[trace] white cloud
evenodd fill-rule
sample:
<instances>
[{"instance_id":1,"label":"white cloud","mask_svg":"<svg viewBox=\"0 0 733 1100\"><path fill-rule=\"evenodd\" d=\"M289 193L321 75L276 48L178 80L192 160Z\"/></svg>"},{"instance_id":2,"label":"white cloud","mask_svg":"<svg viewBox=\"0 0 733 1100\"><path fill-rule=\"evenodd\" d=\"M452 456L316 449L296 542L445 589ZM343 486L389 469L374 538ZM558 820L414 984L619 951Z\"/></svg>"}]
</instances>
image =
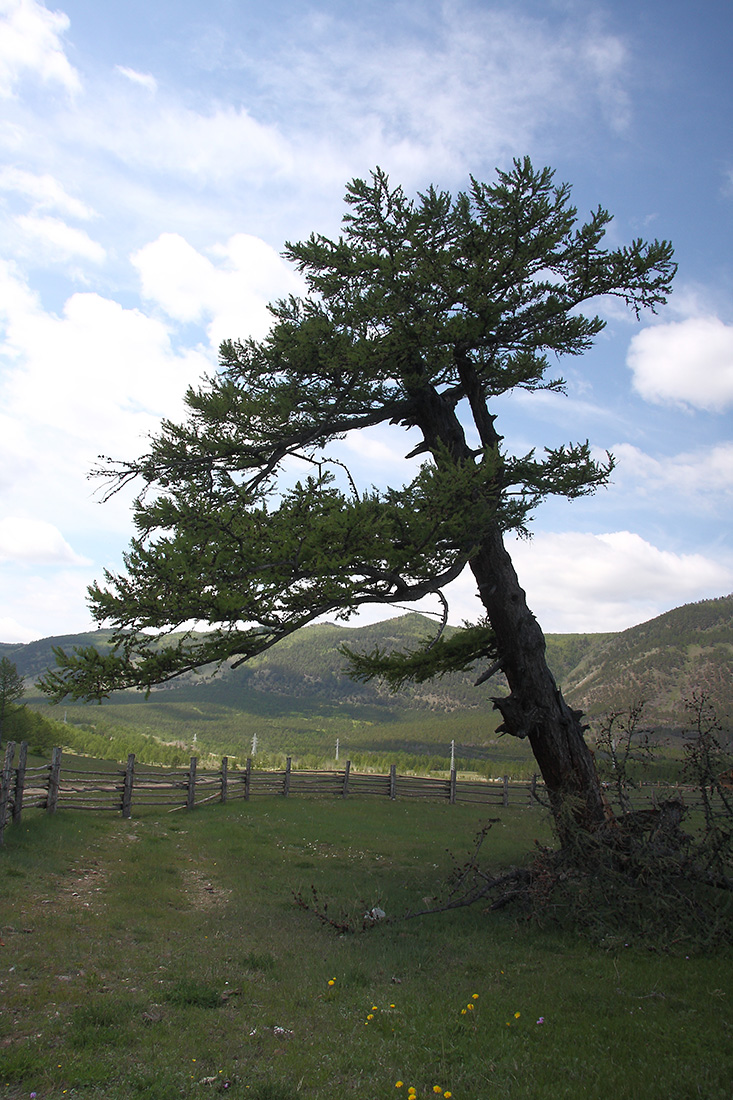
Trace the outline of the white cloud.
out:
<instances>
[{"instance_id":1,"label":"white cloud","mask_svg":"<svg viewBox=\"0 0 733 1100\"><path fill-rule=\"evenodd\" d=\"M632 338L627 356L627 364L633 372L633 386L644 399L653 403L675 405L720 412L733 403L733 325L727 325L713 315L647 327Z\"/></svg>"},{"instance_id":2,"label":"white cloud","mask_svg":"<svg viewBox=\"0 0 733 1100\"><path fill-rule=\"evenodd\" d=\"M0 637L6 644L24 644L37 639L38 635L33 629L23 625L10 616L4 616L0 618Z\"/></svg>"},{"instance_id":3,"label":"white cloud","mask_svg":"<svg viewBox=\"0 0 733 1100\"><path fill-rule=\"evenodd\" d=\"M93 148L95 154L106 149L131 168L153 172L162 177L192 177L198 182L216 186L224 182L271 184L280 176L292 177L296 168L291 146L276 127L258 122L246 109L229 106L216 106L205 112L195 111L175 101L165 103L156 99L142 113L136 105L110 95L96 106L96 113L67 119L71 128L75 128L74 139Z\"/></svg>"},{"instance_id":4,"label":"white cloud","mask_svg":"<svg viewBox=\"0 0 733 1100\"><path fill-rule=\"evenodd\" d=\"M216 348L223 339L263 338L270 329L273 319L267 308L267 303L279 297L303 292L304 283L276 251L259 238L246 234L236 234L224 245L218 245L210 250L211 259L196 250L179 234L165 233L136 253L131 259L140 274L143 296L154 302L171 317L182 322L208 321L208 334L212 347Z\"/></svg>"},{"instance_id":5,"label":"white cloud","mask_svg":"<svg viewBox=\"0 0 733 1100\"><path fill-rule=\"evenodd\" d=\"M53 12L34 0L0 0L0 96L8 97L13 94L15 86L25 75L34 75L45 83L58 83L71 93L80 89L79 76L65 55L61 39L71 23L64 12Z\"/></svg>"},{"instance_id":6,"label":"white cloud","mask_svg":"<svg viewBox=\"0 0 733 1100\"><path fill-rule=\"evenodd\" d=\"M658 548L633 532L620 531L597 535L572 532L539 534L529 541L512 540L510 549L520 580L527 593L528 603L547 632L597 632L621 630L687 602L721 595L733 589L733 561L709 557L701 553L676 553Z\"/></svg>"},{"instance_id":7,"label":"white cloud","mask_svg":"<svg viewBox=\"0 0 733 1100\"><path fill-rule=\"evenodd\" d=\"M1 348L13 365L6 382L6 408L25 423L62 430L73 442L72 451L109 448L120 454L137 453L140 435L156 427L160 415L180 416L184 391L211 366L210 361L192 348L176 353L166 324L93 293L74 294L66 301L61 317L45 311L23 283L6 267L4 283L7 322L5 344Z\"/></svg>"},{"instance_id":8,"label":"white cloud","mask_svg":"<svg viewBox=\"0 0 733 1100\"><path fill-rule=\"evenodd\" d=\"M721 496L733 496L733 442L723 442L706 448L661 458L656 458L626 442L610 448L618 461L613 481L626 488L632 481L637 483L639 491L645 495L658 494L660 490L677 495L687 496L704 505L714 506Z\"/></svg>"},{"instance_id":9,"label":"white cloud","mask_svg":"<svg viewBox=\"0 0 733 1100\"><path fill-rule=\"evenodd\" d=\"M388 26L368 13L356 22L347 14L328 15L305 8L292 14L265 51L230 42L219 69L234 81L218 99L192 108L191 100L160 94L151 99L131 95L121 82L96 89L96 96L55 117L49 139L72 142L110 167L106 152L129 170L179 181L184 178L241 196L244 184L272 191L285 183L323 203L350 177L380 163L409 188L430 178L450 185L481 164L507 164L512 155L548 141L560 124L566 141L579 142L599 128L598 112L618 126L629 60L624 42L576 15L551 25L518 12L450 2L406 7ZM116 70L130 83L154 89L152 75L121 65Z\"/></svg>"},{"instance_id":10,"label":"white cloud","mask_svg":"<svg viewBox=\"0 0 733 1100\"><path fill-rule=\"evenodd\" d=\"M95 216L95 212L85 203L67 193L62 184L50 174L37 174L11 166L0 169L0 190L18 192L31 201L33 211L46 210L54 210L78 219L85 220Z\"/></svg>"},{"instance_id":11,"label":"white cloud","mask_svg":"<svg viewBox=\"0 0 733 1100\"><path fill-rule=\"evenodd\" d=\"M33 240L33 258L35 264L63 262L73 258L79 258L97 264L103 263L106 257L105 249L84 231L68 225L60 219L48 216L22 215L17 218L16 222L25 234Z\"/></svg>"},{"instance_id":12,"label":"white cloud","mask_svg":"<svg viewBox=\"0 0 733 1100\"><path fill-rule=\"evenodd\" d=\"M658 548L631 531L620 531L598 535L574 532L536 534L530 541L508 538L506 543L530 608L546 633L596 633L621 631L688 602L717 597L733 590L733 555L713 557L700 553L676 553ZM455 625L476 620L484 613L472 574L468 569L445 590L450 606L450 622ZM379 621L396 613L374 606L351 625ZM436 599L428 598L413 608L424 613L440 610Z\"/></svg>"},{"instance_id":13,"label":"white cloud","mask_svg":"<svg viewBox=\"0 0 733 1100\"><path fill-rule=\"evenodd\" d=\"M36 639L97 629L86 606L87 590L93 576L83 569L44 569L40 567L35 571L25 570L12 573L13 585L8 598L3 600L4 615L0 621L0 640L7 642L26 642Z\"/></svg>"},{"instance_id":14,"label":"white cloud","mask_svg":"<svg viewBox=\"0 0 733 1100\"><path fill-rule=\"evenodd\" d=\"M449 2L409 11L407 28L397 12L391 26L309 13L292 25L297 33L278 54L247 60L272 100L281 104L288 98L293 129L311 133L314 114L334 136L345 160L352 161L357 150L360 165L386 164L402 182L465 175L466 169L475 169L477 148L492 160L502 160L531 146L560 115L567 121L590 117L597 106L616 128L623 126L629 108L624 84L627 73L627 50L618 36L602 32L591 19L573 17L549 27L545 21L493 6Z\"/></svg>"},{"instance_id":15,"label":"white cloud","mask_svg":"<svg viewBox=\"0 0 733 1100\"><path fill-rule=\"evenodd\" d=\"M54 525L43 520L8 516L0 521L0 562L16 561L23 564L86 565L90 564L90 560L77 554Z\"/></svg>"},{"instance_id":16,"label":"white cloud","mask_svg":"<svg viewBox=\"0 0 733 1100\"><path fill-rule=\"evenodd\" d=\"M157 81L150 73L142 73L128 67L117 65L115 70L127 79L134 84L143 87L150 92L154 93L157 89Z\"/></svg>"}]
</instances>

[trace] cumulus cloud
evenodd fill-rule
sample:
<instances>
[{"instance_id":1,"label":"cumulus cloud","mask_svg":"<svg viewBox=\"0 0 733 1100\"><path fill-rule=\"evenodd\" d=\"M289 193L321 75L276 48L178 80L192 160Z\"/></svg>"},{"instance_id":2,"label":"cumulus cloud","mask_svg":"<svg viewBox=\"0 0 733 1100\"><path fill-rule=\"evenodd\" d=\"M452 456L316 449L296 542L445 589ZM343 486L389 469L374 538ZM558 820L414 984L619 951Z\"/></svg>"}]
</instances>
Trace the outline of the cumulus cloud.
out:
<instances>
[{"instance_id":1,"label":"cumulus cloud","mask_svg":"<svg viewBox=\"0 0 733 1100\"><path fill-rule=\"evenodd\" d=\"M1 349L13 365L6 384L6 407L29 423L63 429L71 438L103 449L115 446L129 453L131 441L156 425L160 416L180 414L184 389L200 377L211 363L199 352L190 348L177 353L172 344L170 332L164 323L95 293L76 293L67 300L60 316L46 311L19 278L6 268L0 284L7 292L4 301L7 319L5 342Z\"/></svg>"},{"instance_id":2,"label":"cumulus cloud","mask_svg":"<svg viewBox=\"0 0 733 1100\"><path fill-rule=\"evenodd\" d=\"M597 535L574 532L537 534L530 542L513 541L511 551L521 582L525 588L530 606L547 632L597 632L621 630L690 601L719 596L733 589L733 562L709 557L701 553L678 553L658 548L634 532L619 531Z\"/></svg>"},{"instance_id":3,"label":"cumulus cloud","mask_svg":"<svg viewBox=\"0 0 733 1100\"><path fill-rule=\"evenodd\" d=\"M54 525L43 520L8 516L0 521L0 562L16 561L23 564L86 565L90 564L90 560L77 554Z\"/></svg>"},{"instance_id":4,"label":"cumulus cloud","mask_svg":"<svg viewBox=\"0 0 733 1100\"><path fill-rule=\"evenodd\" d=\"M35 639L97 629L86 607L87 588L93 578L83 569L45 568L39 565L36 569L27 569L13 573L13 584L7 598L3 600L3 616L0 620L0 639L6 643L27 642Z\"/></svg>"},{"instance_id":5,"label":"cumulus cloud","mask_svg":"<svg viewBox=\"0 0 733 1100\"><path fill-rule=\"evenodd\" d=\"M19 216L16 220L17 224L33 243L33 252L34 264L63 262L73 258L82 259L97 264L103 263L106 257L106 252L103 246L94 240L83 230L70 226L60 219L48 216L29 215Z\"/></svg>"},{"instance_id":6,"label":"cumulus cloud","mask_svg":"<svg viewBox=\"0 0 733 1100\"><path fill-rule=\"evenodd\" d=\"M0 0L0 96L7 97L12 95L18 82L26 76L34 76L43 82L59 84L69 92L77 92L81 86L78 74L65 55L61 38L71 23L64 12L50 11L36 0Z\"/></svg>"},{"instance_id":7,"label":"cumulus cloud","mask_svg":"<svg viewBox=\"0 0 733 1100\"><path fill-rule=\"evenodd\" d=\"M730 497L733 493L733 442L722 442L712 446L661 458L655 457L628 443L623 443L611 448L617 460L614 481L627 488L630 483L636 483L638 491L645 495L655 495L662 491L692 498L696 503L714 507L721 497Z\"/></svg>"},{"instance_id":8,"label":"cumulus cloud","mask_svg":"<svg viewBox=\"0 0 733 1100\"><path fill-rule=\"evenodd\" d=\"M31 505L35 514L74 534L74 542L98 552L98 545L112 531L123 546L130 534L130 492L117 494L108 505L98 506L100 484L87 478L101 454L121 459L137 457L146 447L146 436L158 428L161 416L182 418L184 391L212 367L212 361L194 348L176 350L166 324L94 293L76 294L69 298L59 314L47 312L18 275L0 264L0 322L5 321L5 338L0 343L0 362L5 361L1 392L0 435L0 489L6 513L24 514Z\"/></svg>"},{"instance_id":9,"label":"cumulus cloud","mask_svg":"<svg viewBox=\"0 0 733 1100\"><path fill-rule=\"evenodd\" d=\"M85 203L69 194L60 182L50 174L38 174L12 166L0 169L0 190L17 193L28 199L34 212L46 210L54 210L76 219L85 220L95 216L95 212Z\"/></svg>"},{"instance_id":10,"label":"cumulus cloud","mask_svg":"<svg viewBox=\"0 0 733 1100\"><path fill-rule=\"evenodd\" d=\"M530 542L511 538L506 542L530 607L546 633L597 633L621 631L687 602L718 597L733 590L733 557L715 559L700 553L677 553L661 549L631 531L620 531L598 535L575 532L537 534ZM472 575L468 569L445 590L450 603L450 622L455 625L476 620L484 613ZM400 612L373 607L357 622L376 622ZM428 614L441 611L436 600L428 597L414 609Z\"/></svg>"},{"instance_id":11,"label":"cumulus cloud","mask_svg":"<svg viewBox=\"0 0 733 1100\"><path fill-rule=\"evenodd\" d=\"M263 338L271 326L272 316L267 309L267 303L277 298L302 293L305 286L291 266L285 263L276 251L259 238L246 234L236 234L224 245L215 246L207 256L198 251L178 234L166 233L136 253L131 259L140 275L143 296L157 305L170 317L182 322L208 322L207 330L212 347L216 348L223 339Z\"/></svg>"},{"instance_id":12,"label":"cumulus cloud","mask_svg":"<svg viewBox=\"0 0 733 1100\"><path fill-rule=\"evenodd\" d=\"M627 364L632 371L634 388L645 400L657 404L675 405L720 413L733 403L733 325L727 325L715 316L699 316L676 322L652 326L644 329L632 338L627 356Z\"/></svg>"}]
</instances>

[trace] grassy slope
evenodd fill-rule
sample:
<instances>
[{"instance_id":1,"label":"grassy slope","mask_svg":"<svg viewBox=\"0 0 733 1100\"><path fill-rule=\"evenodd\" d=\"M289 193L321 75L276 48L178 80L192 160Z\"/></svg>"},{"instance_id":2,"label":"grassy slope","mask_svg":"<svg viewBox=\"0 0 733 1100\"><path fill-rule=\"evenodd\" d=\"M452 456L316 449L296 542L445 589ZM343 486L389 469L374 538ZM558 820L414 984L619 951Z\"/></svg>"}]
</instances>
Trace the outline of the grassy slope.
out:
<instances>
[{"instance_id":1,"label":"grassy slope","mask_svg":"<svg viewBox=\"0 0 733 1100\"><path fill-rule=\"evenodd\" d=\"M137 733L175 744L183 757L191 752L244 758L251 750L252 738L257 735L259 755L272 764L285 754L308 766L317 766L334 757L337 738L340 743L340 758L381 769L395 761L400 768L446 769L454 740L460 769L490 775L528 775L535 769L527 745L494 736L498 719L489 697L502 687L498 679L474 690L472 674L450 677L392 696L377 685L357 685L343 676L337 646L346 639L358 648L369 649L376 645L405 647L435 627L421 616L412 614L361 629L329 624L307 628L236 672L226 668L213 676L192 676L153 693L147 701L139 693L121 693L105 706L72 706L46 711L43 699L29 692L29 704L58 719L65 712L70 722L86 727L88 745L80 733L69 734L72 749L102 755L106 738L114 756L126 756L125 739ZM667 727L685 722L681 698L697 687L709 693L724 724L733 726L729 686L733 675L733 596L688 605L617 635L549 635L547 657L570 702L594 716L612 707L626 707L641 697L650 701L645 721ZM11 647L9 654L23 673L37 675L49 659L51 641L64 641L67 646L95 639L90 635Z\"/></svg>"},{"instance_id":2,"label":"grassy slope","mask_svg":"<svg viewBox=\"0 0 733 1100\"><path fill-rule=\"evenodd\" d=\"M728 1099L733 1067L730 1004L733 970L730 952L713 958L648 954L638 944L609 943L604 951L556 931L531 928L506 913L487 916L478 908L378 929L366 936L338 937L292 904L291 890L316 886L325 895L358 908L381 901L389 914L420 903L451 865L445 848L461 853L478 822L475 809L459 806L262 800L132 821L63 812L55 818L29 814L23 824L9 829L1 861L3 965L0 975L0 1097L84 1098L169 1100L222 1093L252 1100L280 1100L403 1096L413 1084L420 1099L448 1089L456 1100L632 1100ZM506 811L490 836L494 860L503 865L519 857L546 828L537 812Z\"/></svg>"},{"instance_id":3,"label":"grassy slope","mask_svg":"<svg viewBox=\"0 0 733 1100\"><path fill-rule=\"evenodd\" d=\"M658 724L675 727L685 720L680 714L684 698L695 690L704 691L715 706L721 719L729 728L733 728L733 714L730 686L733 681L733 596L686 605L619 634L609 636L587 651L575 668L568 672L563 685L566 696L575 705L581 705L590 715L615 707L624 707L639 699L647 700L649 713Z\"/></svg>"}]
</instances>

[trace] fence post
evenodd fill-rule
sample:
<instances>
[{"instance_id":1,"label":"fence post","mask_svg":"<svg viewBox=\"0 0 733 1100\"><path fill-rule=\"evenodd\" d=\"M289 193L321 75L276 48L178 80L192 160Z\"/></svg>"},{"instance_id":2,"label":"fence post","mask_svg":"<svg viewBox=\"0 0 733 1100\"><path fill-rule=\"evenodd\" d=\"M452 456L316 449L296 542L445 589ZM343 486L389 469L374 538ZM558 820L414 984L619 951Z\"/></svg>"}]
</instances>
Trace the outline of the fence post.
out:
<instances>
[{"instance_id":1,"label":"fence post","mask_svg":"<svg viewBox=\"0 0 733 1100\"><path fill-rule=\"evenodd\" d=\"M245 795L244 793L245 800L249 800L250 794L251 776L252 760L248 757L246 761L245 778Z\"/></svg>"},{"instance_id":2,"label":"fence post","mask_svg":"<svg viewBox=\"0 0 733 1100\"><path fill-rule=\"evenodd\" d=\"M342 791L342 797L346 798L348 794L348 788L351 764L351 760L347 760L345 764L344 777Z\"/></svg>"},{"instance_id":3,"label":"fence post","mask_svg":"<svg viewBox=\"0 0 733 1100\"><path fill-rule=\"evenodd\" d=\"M289 793L290 787L291 765L291 758L289 755L286 759L286 767L284 775L283 788L283 796L287 797Z\"/></svg>"},{"instance_id":4,"label":"fence post","mask_svg":"<svg viewBox=\"0 0 733 1100\"><path fill-rule=\"evenodd\" d=\"M194 809L195 797L196 776L197 762L197 757L190 757L190 766L188 776L187 809L190 810Z\"/></svg>"},{"instance_id":5,"label":"fence post","mask_svg":"<svg viewBox=\"0 0 733 1100\"><path fill-rule=\"evenodd\" d=\"M390 767L389 794L390 800L395 800L396 796L396 765L393 763Z\"/></svg>"},{"instance_id":6,"label":"fence post","mask_svg":"<svg viewBox=\"0 0 733 1100\"><path fill-rule=\"evenodd\" d=\"M6 745L6 749L2 774L0 777L0 844L3 844L3 837L7 816L12 770L12 765L15 749L15 742L9 741Z\"/></svg>"},{"instance_id":7,"label":"fence post","mask_svg":"<svg viewBox=\"0 0 733 1100\"><path fill-rule=\"evenodd\" d=\"M16 772L15 789L13 803L13 823L20 823L21 819L24 794L26 765L27 765L28 746L28 742L22 742L20 746L18 766Z\"/></svg>"},{"instance_id":8,"label":"fence post","mask_svg":"<svg viewBox=\"0 0 733 1100\"><path fill-rule=\"evenodd\" d=\"M530 786L529 801L531 807L536 799L537 773L533 773L531 782Z\"/></svg>"},{"instance_id":9,"label":"fence post","mask_svg":"<svg viewBox=\"0 0 733 1100\"><path fill-rule=\"evenodd\" d=\"M449 791L449 800L450 804L456 804L456 782L457 776L455 767L450 770Z\"/></svg>"},{"instance_id":10,"label":"fence post","mask_svg":"<svg viewBox=\"0 0 733 1100\"><path fill-rule=\"evenodd\" d=\"M60 778L62 751L59 746L53 749L49 773L48 787L46 805L47 812L51 814L55 813L58 805L60 788Z\"/></svg>"},{"instance_id":11,"label":"fence post","mask_svg":"<svg viewBox=\"0 0 733 1100\"><path fill-rule=\"evenodd\" d=\"M222 758L221 777L221 796L220 800L222 803L226 802L228 793L228 759L226 756Z\"/></svg>"},{"instance_id":12,"label":"fence post","mask_svg":"<svg viewBox=\"0 0 733 1100\"><path fill-rule=\"evenodd\" d=\"M503 780L503 789L502 804L504 808L508 807L509 803L509 779L508 775L504 775Z\"/></svg>"},{"instance_id":13,"label":"fence post","mask_svg":"<svg viewBox=\"0 0 733 1100\"><path fill-rule=\"evenodd\" d=\"M129 754L124 775L122 802L122 818L131 818L131 811L134 777L135 754Z\"/></svg>"}]
</instances>

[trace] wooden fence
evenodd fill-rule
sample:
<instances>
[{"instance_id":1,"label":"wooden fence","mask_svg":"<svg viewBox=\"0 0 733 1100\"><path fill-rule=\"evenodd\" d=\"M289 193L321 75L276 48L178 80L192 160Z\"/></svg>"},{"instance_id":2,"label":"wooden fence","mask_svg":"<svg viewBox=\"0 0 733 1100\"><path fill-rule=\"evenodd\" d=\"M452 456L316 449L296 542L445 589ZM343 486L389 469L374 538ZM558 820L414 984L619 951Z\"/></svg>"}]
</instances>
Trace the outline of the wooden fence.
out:
<instances>
[{"instance_id":1,"label":"wooden fence","mask_svg":"<svg viewBox=\"0 0 733 1100\"><path fill-rule=\"evenodd\" d=\"M139 766L132 753L123 768L104 770L84 770L62 761L62 749L54 749L50 764L27 768L27 743L22 743L14 766L16 743L7 743L0 789L0 845L6 823L20 821L24 808L38 808L54 814L59 808L113 811L130 818L134 807L166 808L170 813L208 803L262 796L295 796L417 798L497 806L536 805L542 786L534 776L531 782L510 782L506 775L501 781L461 780L453 770L448 778L398 775L394 764L388 774L355 773L348 760L343 770L320 771L292 769L290 756L283 771L256 770L248 758L244 770L230 770L226 756L217 770L199 769L197 757L192 757L186 770Z\"/></svg>"}]
</instances>

